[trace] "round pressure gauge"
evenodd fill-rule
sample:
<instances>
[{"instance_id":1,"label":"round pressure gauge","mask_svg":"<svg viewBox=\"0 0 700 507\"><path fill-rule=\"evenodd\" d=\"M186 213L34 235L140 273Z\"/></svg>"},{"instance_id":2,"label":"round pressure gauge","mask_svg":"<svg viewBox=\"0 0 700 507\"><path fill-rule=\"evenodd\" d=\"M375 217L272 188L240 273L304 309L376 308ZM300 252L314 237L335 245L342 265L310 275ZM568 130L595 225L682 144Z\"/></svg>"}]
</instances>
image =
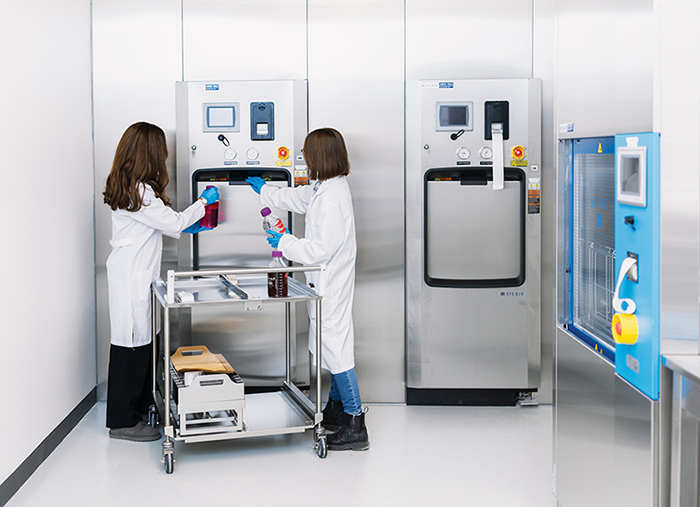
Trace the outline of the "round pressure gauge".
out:
<instances>
[{"instance_id":1,"label":"round pressure gauge","mask_svg":"<svg viewBox=\"0 0 700 507\"><path fill-rule=\"evenodd\" d=\"M459 159L465 160L469 158L470 156L470 151L466 147L462 147L457 150L457 155Z\"/></svg>"},{"instance_id":2,"label":"round pressure gauge","mask_svg":"<svg viewBox=\"0 0 700 507\"><path fill-rule=\"evenodd\" d=\"M250 148L249 150L248 148L246 155L249 160L254 160L258 158L259 154L258 150L254 148Z\"/></svg>"},{"instance_id":3,"label":"round pressure gauge","mask_svg":"<svg viewBox=\"0 0 700 507\"><path fill-rule=\"evenodd\" d=\"M482 147L479 153L482 158L487 159L491 159L493 154L491 148L489 147Z\"/></svg>"},{"instance_id":4,"label":"round pressure gauge","mask_svg":"<svg viewBox=\"0 0 700 507\"><path fill-rule=\"evenodd\" d=\"M237 154L235 150L230 148L229 148L225 150L224 155L225 159L230 160L232 160L236 158Z\"/></svg>"}]
</instances>

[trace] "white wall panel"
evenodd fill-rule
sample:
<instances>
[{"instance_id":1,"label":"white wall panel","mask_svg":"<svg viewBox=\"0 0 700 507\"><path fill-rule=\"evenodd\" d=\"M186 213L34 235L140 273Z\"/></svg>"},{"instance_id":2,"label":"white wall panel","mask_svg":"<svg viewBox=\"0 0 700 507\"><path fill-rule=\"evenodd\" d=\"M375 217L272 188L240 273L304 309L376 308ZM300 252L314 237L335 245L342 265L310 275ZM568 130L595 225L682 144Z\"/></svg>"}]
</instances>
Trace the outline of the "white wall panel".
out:
<instances>
[{"instance_id":1,"label":"white wall panel","mask_svg":"<svg viewBox=\"0 0 700 507\"><path fill-rule=\"evenodd\" d=\"M26 0L0 3L0 63L4 78L0 83L0 144L3 155L0 171L3 193L0 208L4 220L0 263L3 267L3 294L0 306L0 335L2 339L0 398L0 484L4 481L95 387L95 316L93 190L90 34L90 0Z\"/></svg>"},{"instance_id":2,"label":"white wall panel","mask_svg":"<svg viewBox=\"0 0 700 507\"><path fill-rule=\"evenodd\" d=\"M364 402L400 402L404 401L404 296L403 273L404 266L403 213L403 0L382 1L312 0L309 5L309 129L330 126L338 129L346 140L351 166L350 184L354 205L358 248L354 313L356 369Z\"/></svg>"},{"instance_id":3,"label":"white wall panel","mask_svg":"<svg viewBox=\"0 0 700 507\"><path fill-rule=\"evenodd\" d=\"M532 2L519 0L490 0L486 2L479 0L406 0L406 74L408 80L449 78L460 79L532 78Z\"/></svg>"},{"instance_id":4,"label":"white wall panel","mask_svg":"<svg viewBox=\"0 0 700 507\"><path fill-rule=\"evenodd\" d=\"M229 1L203 0L183 0L184 79L189 81L210 79L229 80L304 79L306 71L306 0L233 0Z\"/></svg>"},{"instance_id":5,"label":"white wall panel","mask_svg":"<svg viewBox=\"0 0 700 507\"><path fill-rule=\"evenodd\" d=\"M105 263L111 251L111 209L103 203L102 193L119 139L128 126L140 120L156 124L165 130L170 154L169 165L171 184L166 191L174 204L176 195L174 171L175 149L175 82L181 78L181 17L180 0L93 0L94 48L95 169L95 202L98 326L98 397L105 398L110 337L107 287ZM164 237L164 262L176 259L175 241Z\"/></svg>"}]
</instances>

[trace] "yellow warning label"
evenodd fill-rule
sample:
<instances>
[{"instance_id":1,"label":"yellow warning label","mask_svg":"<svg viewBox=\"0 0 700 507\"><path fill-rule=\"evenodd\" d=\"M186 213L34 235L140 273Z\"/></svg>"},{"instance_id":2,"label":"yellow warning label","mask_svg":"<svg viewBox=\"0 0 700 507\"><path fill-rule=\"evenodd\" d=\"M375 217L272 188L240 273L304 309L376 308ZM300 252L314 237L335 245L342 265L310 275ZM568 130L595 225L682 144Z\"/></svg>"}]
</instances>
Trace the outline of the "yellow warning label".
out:
<instances>
[{"instance_id":1,"label":"yellow warning label","mask_svg":"<svg viewBox=\"0 0 700 507\"><path fill-rule=\"evenodd\" d=\"M279 160L277 161L276 161L275 165L279 167L290 167L291 165L291 160Z\"/></svg>"},{"instance_id":2,"label":"yellow warning label","mask_svg":"<svg viewBox=\"0 0 700 507\"><path fill-rule=\"evenodd\" d=\"M602 143L599 142L598 153L598 154L602 154L603 152L602 147Z\"/></svg>"},{"instance_id":3,"label":"yellow warning label","mask_svg":"<svg viewBox=\"0 0 700 507\"><path fill-rule=\"evenodd\" d=\"M529 165L528 164L527 160L511 160L510 165L512 167L526 167Z\"/></svg>"}]
</instances>

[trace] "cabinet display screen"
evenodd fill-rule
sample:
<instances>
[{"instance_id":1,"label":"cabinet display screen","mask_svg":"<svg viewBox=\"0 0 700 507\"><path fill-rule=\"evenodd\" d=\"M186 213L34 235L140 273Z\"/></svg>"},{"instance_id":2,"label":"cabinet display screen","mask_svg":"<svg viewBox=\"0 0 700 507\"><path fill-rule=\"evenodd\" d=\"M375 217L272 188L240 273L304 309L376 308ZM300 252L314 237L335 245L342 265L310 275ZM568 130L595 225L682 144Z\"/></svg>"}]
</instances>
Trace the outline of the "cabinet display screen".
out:
<instances>
[{"instance_id":1,"label":"cabinet display screen","mask_svg":"<svg viewBox=\"0 0 700 507\"><path fill-rule=\"evenodd\" d=\"M473 131L473 102L438 102L436 110L436 131L456 131L460 130Z\"/></svg>"},{"instance_id":2,"label":"cabinet display screen","mask_svg":"<svg viewBox=\"0 0 700 507\"><path fill-rule=\"evenodd\" d=\"M468 116L468 106L440 106L440 126L464 126L467 124Z\"/></svg>"},{"instance_id":3,"label":"cabinet display screen","mask_svg":"<svg viewBox=\"0 0 700 507\"><path fill-rule=\"evenodd\" d=\"M213 106L208 108L207 115L207 126L210 128L223 127L227 127L231 128L235 126L236 115L234 107Z\"/></svg>"},{"instance_id":4,"label":"cabinet display screen","mask_svg":"<svg viewBox=\"0 0 700 507\"><path fill-rule=\"evenodd\" d=\"M203 103L203 123L202 128L203 132L240 132L240 119L239 108L240 104L236 102L221 102L217 103Z\"/></svg>"}]
</instances>

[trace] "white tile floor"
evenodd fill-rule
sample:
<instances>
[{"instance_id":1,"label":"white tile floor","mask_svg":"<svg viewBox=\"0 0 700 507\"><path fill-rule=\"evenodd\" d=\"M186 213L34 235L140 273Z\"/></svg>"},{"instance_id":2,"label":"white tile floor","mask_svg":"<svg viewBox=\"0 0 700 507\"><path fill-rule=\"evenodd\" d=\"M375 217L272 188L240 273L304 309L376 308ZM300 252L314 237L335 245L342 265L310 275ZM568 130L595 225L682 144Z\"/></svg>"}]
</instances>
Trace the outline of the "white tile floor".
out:
<instances>
[{"instance_id":1,"label":"white tile floor","mask_svg":"<svg viewBox=\"0 0 700 507\"><path fill-rule=\"evenodd\" d=\"M556 501L551 491L552 408L548 406L524 408L441 407L409 407L401 405L371 405L366 419L372 448L366 452L329 452L327 459L320 459L312 450L312 433L193 444L176 443L174 474L166 475L160 463L161 447L160 442L136 443L109 439L105 426L105 403L97 404L9 502L7 507L58 506L244 506L401 506L556 507Z\"/></svg>"}]
</instances>

